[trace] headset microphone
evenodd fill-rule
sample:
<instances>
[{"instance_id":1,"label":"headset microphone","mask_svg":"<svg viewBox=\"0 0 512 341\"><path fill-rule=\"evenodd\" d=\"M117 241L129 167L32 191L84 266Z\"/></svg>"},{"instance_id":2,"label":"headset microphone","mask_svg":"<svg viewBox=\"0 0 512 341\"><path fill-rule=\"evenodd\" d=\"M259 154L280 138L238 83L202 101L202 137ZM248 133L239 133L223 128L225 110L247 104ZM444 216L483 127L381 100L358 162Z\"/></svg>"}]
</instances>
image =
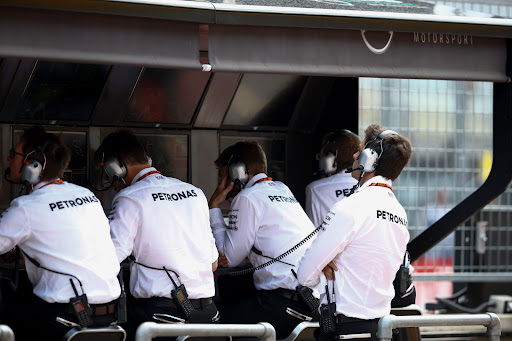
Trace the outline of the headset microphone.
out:
<instances>
[{"instance_id":1,"label":"headset microphone","mask_svg":"<svg viewBox=\"0 0 512 341\"><path fill-rule=\"evenodd\" d=\"M361 165L360 165L356 168L354 168L350 167L345 170L345 173L352 173L354 171L358 170L362 170L365 168Z\"/></svg>"},{"instance_id":2,"label":"headset microphone","mask_svg":"<svg viewBox=\"0 0 512 341\"><path fill-rule=\"evenodd\" d=\"M17 185L24 184L24 182L20 181L15 181L9 178L10 173L11 175L11 171L10 167L6 168L6 169L4 173L4 179L8 182L14 184L19 184Z\"/></svg>"}]
</instances>

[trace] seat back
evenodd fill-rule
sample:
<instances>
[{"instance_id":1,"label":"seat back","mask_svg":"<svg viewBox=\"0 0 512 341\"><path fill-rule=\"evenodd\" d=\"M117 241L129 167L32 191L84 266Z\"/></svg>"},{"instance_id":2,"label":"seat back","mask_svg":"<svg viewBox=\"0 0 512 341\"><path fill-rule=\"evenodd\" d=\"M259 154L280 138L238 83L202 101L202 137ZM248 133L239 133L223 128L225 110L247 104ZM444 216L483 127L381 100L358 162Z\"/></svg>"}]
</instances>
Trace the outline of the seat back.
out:
<instances>
[{"instance_id":1,"label":"seat back","mask_svg":"<svg viewBox=\"0 0 512 341\"><path fill-rule=\"evenodd\" d=\"M119 326L110 326L106 327L93 327L85 328L81 329L77 327L70 329L66 334L63 339L65 341L125 341L126 337L126 333L124 329Z\"/></svg>"}]
</instances>

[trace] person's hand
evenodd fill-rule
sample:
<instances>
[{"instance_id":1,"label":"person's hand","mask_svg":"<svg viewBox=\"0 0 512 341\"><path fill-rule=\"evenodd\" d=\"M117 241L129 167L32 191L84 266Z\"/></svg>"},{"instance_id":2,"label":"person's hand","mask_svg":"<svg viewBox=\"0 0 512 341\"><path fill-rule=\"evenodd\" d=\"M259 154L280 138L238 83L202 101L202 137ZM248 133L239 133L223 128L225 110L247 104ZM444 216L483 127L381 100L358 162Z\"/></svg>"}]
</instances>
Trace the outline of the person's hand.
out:
<instances>
[{"instance_id":1,"label":"person's hand","mask_svg":"<svg viewBox=\"0 0 512 341\"><path fill-rule=\"evenodd\" d=\"M335 276L334 272L338 270L338 269L333 261L332 261L326 265L326 266L322 271L327 279L330 280L335 280Z\"/></svg>"},{"instance_id":2,"label":"person's hand","mask_svg":"<svg viewBox=\"0 0 512 341\"><path fill-rule=\"evenodd\" d=\"M233 188L234 184L229 178L226 174L221 180L218 185L209 202L209 208L218 208L227 197L227 195Z\"/></svg>"},{"instance_id":3,"label":"person's hand","mask_svg":"<svg viewBox=\"0 0 512 341\"><path fill-rule=\"evenodd\" d=\"M226 268L229 267L229 263L227 257L220 252L219 251L218 266L222 268Z\"/></svg>"}]
</instances>

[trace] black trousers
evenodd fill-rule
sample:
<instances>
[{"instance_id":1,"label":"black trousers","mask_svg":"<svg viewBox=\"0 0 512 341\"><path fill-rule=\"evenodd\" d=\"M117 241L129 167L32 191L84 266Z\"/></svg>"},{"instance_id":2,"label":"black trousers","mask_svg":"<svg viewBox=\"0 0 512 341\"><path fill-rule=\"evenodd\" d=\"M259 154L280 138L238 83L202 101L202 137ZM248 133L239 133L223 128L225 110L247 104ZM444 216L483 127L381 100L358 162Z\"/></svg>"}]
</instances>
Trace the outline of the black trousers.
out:
<instances>
[{"instance_id":1,"label":"black trousers","mask_svg":"<svg viewBox=\"0 0 512 341\"><path fill-rule=\"evenodd\" d=\"M69 321L78 323L76 317L71 311L71 306L66 303L49 303L32 294L32 295L10 302L8 308L9 314L6 314L5 323L10 326L14 333L17 341L42 340L51 340L60 341L63 337L71 328L64 325L56 321L56 317L60 317ZM96 316L91 316L94 323L93 326L108 326L118 320L114 313Z\"/></svg>"},{"instance_id":2,"label":"black trousers","mask_svg":"<svg viewBox=\"0 0 512 341\"><path fill-rule=\"evenodd\" d=\"M160 297L156 297L141 299L137 299L132 296L128 302L128 316L127 323L121 325L127 333L127 341L134 341L136 330L141 323L149 321L159 323L165 323L165 322L154 319L154 314L164 314L174 316L186 320L186 323L218 323L219 317L219 313L213 300L209 300L209 303L203 305L204 300L191 300L194 307L192 314L187 318L179 307L175 305L172 299ZM174 338L155 338L158 339L167 339L173 340Z\"/></svg>"},{"instance_id":3,"label":"black trousers","mask_svg":"<svg viewBox=\"0 0 512 341\"><path fill-rule=\"evenodd\" d=\"M331 341L338 340L338 336L341 335L354 334L371 333L371 337L367 340L378 341L376 334L377 334L378 326L379 319L366 320L362 319L352 318L346 318L343 316L338 316L338 320L336 324L336 332L332 333L324 333L322 329L322 323L320 323L320 327L315 332L315 337L316 341Z\"/></svg>"},{"instance_id":4,"label":"black trousers","mask_svg":"<svg viewBox=\"0 0 512 341\"><path fill-rule=\"evenodd\" d=\"M220 312L221 314L220 323L223 324L249 324L261 322L268 322L275 328L277 339L281 339L286 338L297 325L303 321L287 313L285 309L290 308L302 314L313 317L313 320L318 321L319 317L317 312L313 313L309 312L306 306L295 297L289 298L284 296L277 290L268 291L260 290L253 296L243 298L237 301L231 301L225 304ZM291 289L290 293L295 293Z\"/></svg>"}]
</instances>

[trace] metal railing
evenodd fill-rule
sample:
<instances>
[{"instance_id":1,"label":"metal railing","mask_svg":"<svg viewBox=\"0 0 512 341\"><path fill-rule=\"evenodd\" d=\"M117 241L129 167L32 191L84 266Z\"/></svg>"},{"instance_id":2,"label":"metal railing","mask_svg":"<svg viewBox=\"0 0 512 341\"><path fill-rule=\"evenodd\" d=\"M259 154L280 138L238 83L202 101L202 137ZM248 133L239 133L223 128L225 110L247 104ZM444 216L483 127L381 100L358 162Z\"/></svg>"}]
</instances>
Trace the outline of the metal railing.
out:
<instances>
[{"instance_id":1,"label":"metal railing","mask_svg":"<svg viewBox=\"0 0 512 341\"><path fill-rule=\"evenodd\" d=\"M493 313L488 313L484 314L470 314L459 315L455 314L437 315L403 316L387 315L379 320L377 336L380 341L392 341L393 328L412 327L441 326L457 326L480 325L487 327L488 341L499 341L501 333L501 322L497 315Z\"/></svg>"},{"instance_id":2,"label":"metal railing","mask_svg":"<svg viewBox=\"0 0 512 341\"><path fill-rule=\"evenodd\" d=\"M14 341L15 339L13 331L9 326L2 324L0 324L0 340L3 341Z\"/></svg>"},{"instance_id":3,"label":"metal railing","mask_svg":"<svg viewBox=\"0 0 512 341\"><path fill-rule=\"evenodd\" d=\"M197 336L205 337L222 336L249 337L256 337L266 341L276 341L276 333L274 327L270 324L265 322L261 322L257 324L173 324L158 324L154 322L144 322L136 329L135 341L150 341L153 337L180 336L187 335L192 337Z\"/></svg>"}]
</instances>

